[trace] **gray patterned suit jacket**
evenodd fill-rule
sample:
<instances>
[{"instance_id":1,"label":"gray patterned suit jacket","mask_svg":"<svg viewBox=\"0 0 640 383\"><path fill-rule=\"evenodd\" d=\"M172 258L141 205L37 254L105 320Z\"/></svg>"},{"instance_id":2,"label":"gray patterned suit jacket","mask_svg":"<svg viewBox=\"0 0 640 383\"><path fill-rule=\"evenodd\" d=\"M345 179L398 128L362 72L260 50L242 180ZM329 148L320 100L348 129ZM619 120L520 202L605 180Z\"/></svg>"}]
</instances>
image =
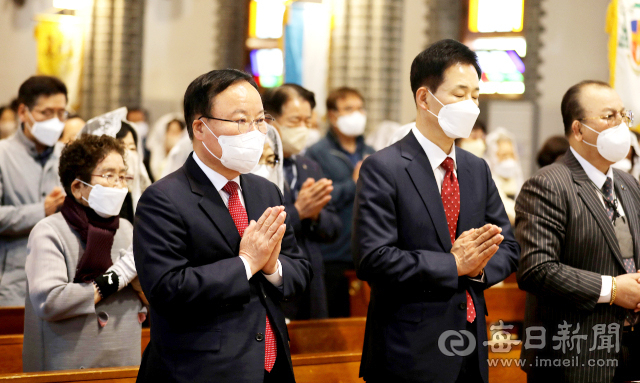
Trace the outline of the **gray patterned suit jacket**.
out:
<instances>
[{"instance_id":1,"label":"gray patterned suit jacket","mask_svg":"<svg viewBox=\"0 0 640 383\"><path fill-rule=\"evenodd\" d=\"M561 161L542 169L525 183L516 201L516 237L523 249L517 276L520 288L527 292L525 327L530 333L525 332L521 357L524 361L523 369L528 372L562 363L561 367L552 370L558 382L607 382L613 379L626 311L617 305L597 304L602 284L601 275L617 276L625 273L621 253L612 223L607 217L605 209L593 184L570 149ZM634 256L637 265L640 252L640 187L637 180L628 174L614 169L614 188L625 212L634 241ZM544 326L544 335L533 326Z\"/></svg>"}]
</instances>

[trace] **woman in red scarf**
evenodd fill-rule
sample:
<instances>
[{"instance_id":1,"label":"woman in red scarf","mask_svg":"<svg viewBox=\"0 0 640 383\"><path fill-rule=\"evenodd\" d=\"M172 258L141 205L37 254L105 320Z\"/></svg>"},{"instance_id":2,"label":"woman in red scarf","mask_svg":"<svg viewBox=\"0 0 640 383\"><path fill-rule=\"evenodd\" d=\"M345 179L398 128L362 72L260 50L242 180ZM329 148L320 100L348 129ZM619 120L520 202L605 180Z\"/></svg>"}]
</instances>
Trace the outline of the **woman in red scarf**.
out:
<instances>
[{"instance_id":1,"label":"woman in red scarf","mask_svg":"<svg viewBox=\"0 0 640 383\"><path fill-rule=\"evenodd\" d=\"M128 189L123 144L110 136L85 135L65 147L60 158L59 175L67 196L60 212L41 220L34 228L29 237L26 269L28 284L28 292L25 304L25 324L23 356L23 371L36 371L140 365L141 313L146 311L137 293L130 284L136 275L131 252L127 252L132 240L132 225L118 215Z\"/></svg>"}]
</instances>

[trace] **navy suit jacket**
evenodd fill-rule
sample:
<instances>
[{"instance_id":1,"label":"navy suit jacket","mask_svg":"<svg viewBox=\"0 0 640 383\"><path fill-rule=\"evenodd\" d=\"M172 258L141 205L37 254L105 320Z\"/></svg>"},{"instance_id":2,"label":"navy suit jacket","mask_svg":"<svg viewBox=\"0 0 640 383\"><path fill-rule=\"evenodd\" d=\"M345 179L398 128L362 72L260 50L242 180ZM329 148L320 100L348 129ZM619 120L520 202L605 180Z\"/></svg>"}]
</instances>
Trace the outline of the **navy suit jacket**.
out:
<instances>
[{"instance_id":1,"label":"navy suit jacket","mask_svg":"<svg viewBox=\"0 0 640 383\"><path fill-rule=\"evenodd\" d=\"M241 239L229 212L217 190L196 163L191 155L183 167L147 188L138 203L134 231L134 251L137 270L142 287L150 303L151 340L143 355L138 381L147 382L163 381L184 382L255 382L263 380L265 347L264 338L267 313L276 333L279 352L285 352L289 367L281 381L294 382L290 359L287 328L279 302L304 291L311 277L310 266L298 247L289 220L279 256L283 273L283 285L277 288L259 272L248 281L243 261L237 256ZM266 208L283 204L283 197L276 186L262 177L248 174L239 176L249 220L258 220Z\"/></svg>"},{"instance_id":2,"label":"navy suit jacket","mask_svg":"<svg viewBox=\"0 0 640 383\"><path fill-rule=\"evenodd\" d=\"M512 232L509 221L486 162L461 149L456 147L457 175L460 188L461 205L456 237L467 230L490 223L502 227L504 239L498 251L485 267L485 283L479 283L458 275L444 209L433 171L426 154L411 131L407 136L395 144L368 157L361 167L354 210L353 253L358 277L370 283L372 290L368 313L360 374L365 378L386 372L416 382L454 382L459 374L463 357L455 355L448 356L439 349L439 338L448 330L460 331L466 329L466 289L471 293L477 313L475 323L477 332L476 349L480 363L479 369L484 380L488 382L487 347L482 345L487 339L485 319L486 311L483 290L501 281L516 270L520 251Z\"/></svg>"},{"instance_id":3,"label":"navy suit jacket","mask_svg":"<svg viewBox=\"0 0 640 383\"><path fill-rule=\"evenodd\" d=\"M331 202L326 205L319 214L319 218L315 223L310 219L301 220L294 204L296 199L285 180L284 193L285 209L292 225L298 244L311 264L313 275L309 288L300 298L284 304L283 308L288 318L293 319L316 319L328 317L327 294L324 279L324 268L322 255L320 247L320 243L331 243L336 240L342 231L343 226L340 218ZM306 179L312 178L316 181L324 177L322 170L316 162L299 154L295 159L298 186L304 183Z\"/></svg>"}]
</instances>

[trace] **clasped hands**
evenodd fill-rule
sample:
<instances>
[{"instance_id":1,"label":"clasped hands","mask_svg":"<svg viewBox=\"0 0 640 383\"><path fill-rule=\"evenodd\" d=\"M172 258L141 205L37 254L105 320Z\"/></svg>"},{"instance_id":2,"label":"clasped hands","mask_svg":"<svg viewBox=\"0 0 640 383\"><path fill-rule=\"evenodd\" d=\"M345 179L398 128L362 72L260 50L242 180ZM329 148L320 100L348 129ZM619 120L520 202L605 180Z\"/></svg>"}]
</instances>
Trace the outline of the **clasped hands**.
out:
<instances>
[{"instance_id":1,"label":"clasped hands","mask_svg":"<svg viewBox=\"0 0 640 383\"><path fill-rule=\"evenodd\" d=\"M284 223L286 216L284 206L268 207L256 223L253 219L245 230L240 244L239 255L243 257L248 263L251 269L251 274L254 275L260 270L269 276L277 271L277 263L281 247L282 239L285 233L286 226Z\"/></svg>"},{"instance_id":2,"label":"clasped hands","mask_svg":"<svg viewBox=\"0 0 640 383\"><path fill-rule=\"evenodd\" d=\"M487 224L479 229L473 229L463 232L455 241L452 247L451 252L454 256L459 276L477 277L481 275L482 271L486 265L499 248L500 243L503 241L504 237L499 233L503 230L499 227L491 224Z\"/></svg>"},{"instance_id":3,"label":"clasped hands","mask_svg":"<svg viewBox=\"0 0 640 383\"><path fill-rule=\"evenodd\" d=\"M328 204L331 199L331 193L333 189L332 181L325 178L316 181L312 178L307 178L301 186L297 199L294 205L298 212L300 220L310 218L314 220L317 219L322 209Z\"/></svg>"}]
</instances>

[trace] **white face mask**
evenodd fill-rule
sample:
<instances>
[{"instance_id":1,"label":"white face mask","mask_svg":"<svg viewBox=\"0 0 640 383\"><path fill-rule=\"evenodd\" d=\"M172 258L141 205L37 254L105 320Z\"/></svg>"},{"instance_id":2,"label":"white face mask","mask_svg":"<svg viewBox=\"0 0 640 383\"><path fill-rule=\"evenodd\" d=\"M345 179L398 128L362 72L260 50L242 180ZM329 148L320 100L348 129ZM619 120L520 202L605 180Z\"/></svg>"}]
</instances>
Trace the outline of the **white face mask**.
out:
<instances>
[{"instance_id":1,"label":"white face mask","mask_svg":"<svg viewBox=\"0 0 640 383\"><path fill-rule=\"evenodd\" d=\"M278 167L272 167L266 164L258 164L251 172L251 173L262 177L268 180L277 185L278 185Z\"/></svg>"},{"instance_id":2,"label":"white face mask","mask_svg":"<svg viewBox=\"0 0 640 383\"><path fill-rule=\"evenodd\" d=\"M631 141L631 134L627 125L623 122L616 127L610 128L600 132L598 132L592 128L582 123L581 124L598 134L597 143L594 145L583 140L584 143L588 145L596 148L602 157L611 162L615 163L627 157L630 149Z\"/></svg>"},{"instance_id":3,"label":"white face mask","mask_svg":"<svg viewBox=\"0 0 640 383\"><path fill-rule=\"evenodd\" d=\"M442 106L437 116L429 110L427 111L438 118L439 125L447 136L454 139L459 138L468 138L470 135L474 125L480 112L478 107L471 99L445 105L432 94L429 89L429 92Z\"/></svg>"},{"instance_id":4,"label":"white face mask","mask_svg":"<svg viewBox=\"0 0 640 383\"><path fill-rule=\"evenodd\" d=\"M633 167L632 164L631 160L627 158L624 159L611 165L611 166L617 169L621 170L625 172L630 173Z\"/></svg>"},{"instance_id":5,"label":"white face mask","mask_svg":"<svg viewBox=\"0 0 640 383\"><path fill-rule=\"evenodd\" d=\"M494 168L493 171L499 176L506 179L514 178L518 169L518 163L513 159L508 159L499 162Z\"/></svg>"},{"instance_id":6,"label":"white face mask","mask_svg":"<svg viewBox=\"0 0 640 383\"><path fill-rule=\"evenodd\" d=\"M460 143L460 147L465 150L475 155L476 156L481 158L484 154L486 150L486 144L482 139L478 138L479 139L466 139Z\"/></svg>"},{"instance_id":7,"label":"white face mask","mask_svg":"<svg viewBox=\"0 0 640 383\"><path fill-rule=\"evenodd\" d=\"M60 121L57 117L44 121L36 122L29 110L28 112L30 117L33 122L33 124L30 130L32 134L38 142L48 147L52 146L57 142L61 135L63 131L64 127L64 122Z\"/></svg>"},{"instance_id":8,"label":"white face mask","mask_svg":"<svg viewBox=\"0 0 640 383\"><path fill-rule=\"evenodd\" d=\"M322 137L321 132L317 129L309 129L307 140L305 147L309 147L313 145L319 141Z\"/></svg>"},{"instance_id":9,"label":"white face mask","mask_svg":"<svg viewBox=\"0 0 640 383\"><path fill-rule=\"evenodd\" d=\"M279 126L280 128L283 152L291 155L295 155L299 153L304 149L307 142L307 138L309 133L309 129L304 126L293 128L283 126Z\"/></svg>"},{"instance_id":10,"label":"white face mask","mask_svg":"<svg viewBox=\"0 0 640 383\"><path fill-rule=\"evenodd\" d=\"M148 134L149 130L149 126L147 122L141 121L142 122L138 122L132 123L136 129L140 141L144 140Z\"/></svg>"},{"instance_id":11,"label":"white face mask","mask_svg":"<svg viewBox=\"0 0 640 383\"><path fill-rule=\"evenodd\" d=\"M258 163L263 152L266 135L262 133L257 129L247 133L237 135L229 136L222 135L218 137L211 130L203 120L203 123L207 128L217 139L222 150L222 154L220 158L214 155L202 140L202 143L206 150L214 157L220 161L222 165L231 170L234 170L243 174L249 173Z\"/></svg>"},{"instance_id":12,"label":"white face mask","mask_svg":"<svg viewBox=\"0 0 640 383\"><path fill-rule=\"evenodd\" d=\"M89 205L100 217L107 218L115 216L119 214L128 191L128 188L121 188L105 187L99 184L91 185L81 180L77 180L92 188L88 200L82 197Z\"/></svg>"},{"instance_id":13,"label":"white face mask","mask_svg":"<svg viewBox=\"0 0 640 383\"><path fill-rule=\"evenodd\" d=\"M341 133L347 136L354 137L360 136L364 133L367 119L366 115L360 112L354 112L347 115L340 116L337 120L337 127Z\"/></svg>"},{"instance_id":14,"label":"white face mask","mask_svg":"<svg viewBox=\"0 0 640 383\"><path fill-rule=\"evenodd\" d=\"M138 152L135 150L125 150L125 156L124 158L127 165L127 176L133 177L134 182L139 179L139 169L140 161ZM133 191L134 185L129 185L128 188L131 191Z\"/></svg>"}]
</instances>

